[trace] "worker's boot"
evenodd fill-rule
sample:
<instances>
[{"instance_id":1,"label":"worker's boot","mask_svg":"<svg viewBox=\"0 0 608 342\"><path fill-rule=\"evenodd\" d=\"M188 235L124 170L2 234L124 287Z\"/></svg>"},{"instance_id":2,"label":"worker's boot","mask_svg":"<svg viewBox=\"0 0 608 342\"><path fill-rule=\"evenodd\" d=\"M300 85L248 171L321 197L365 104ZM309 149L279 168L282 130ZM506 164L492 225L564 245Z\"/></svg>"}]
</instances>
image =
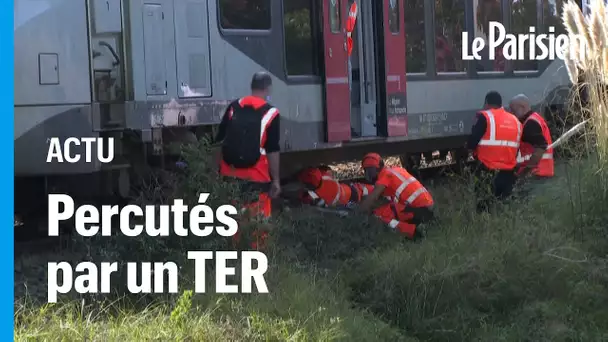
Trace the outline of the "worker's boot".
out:
<instances>
[{"instance_id":1,"label":"worker's boot","mask_svg":"<svg viewBox=\"0 0 608 342\"><path fill-rule=\"evenodd\" d=\"M416 226L414 234L412 240L415 241L419 241L425 238L426 237L425 234L424 230L423 230L420 225Z\"/></svg>"}]
</instances>

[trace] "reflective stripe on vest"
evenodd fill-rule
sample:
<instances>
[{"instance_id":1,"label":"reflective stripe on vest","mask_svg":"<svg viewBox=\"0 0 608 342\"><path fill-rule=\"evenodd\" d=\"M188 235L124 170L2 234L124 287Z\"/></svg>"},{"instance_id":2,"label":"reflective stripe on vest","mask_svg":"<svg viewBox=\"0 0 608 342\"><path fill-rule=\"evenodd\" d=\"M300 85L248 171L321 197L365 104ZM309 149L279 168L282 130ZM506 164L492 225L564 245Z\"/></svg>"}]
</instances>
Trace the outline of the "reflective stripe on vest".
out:
<instances>
[{"instance_id":1,"label":"reflective stripe on vest","mask_svg":"<svg viewBox=\"0 0 608 342\"><path fill-rule=\"evenodd\" d=\"M391 169L387 170L394 175L402 182L395 192L395 195L393 199L395 203L399 203L400 198L403 191L411 184L418 181L415 177L404 178L401 174ZM407 204L412 204L417 198L419 196L427 190L422 186L421 188L413 192L406 200Z\"/></svg>"},{"instance_id":2,"label":"reflective stripe on vest","mask_svg":"<svg viewBox=\"0 0 608 342\"><path fill-rule=\"evenodd\" d=\"M532 154L530 154L523 156L522 157L521 152L519 152L517 157L517 161L518 163L522 163L530 160L532 156ZM548 160L552 160L553 158L553 154L551 153L545 153L542 155L542 159Z\"/></svg>"},{"instance_id":3,"label":"reflective stripe on vest","mask_svg":"<svg viewBox=\"0 0 608 342\"><path fill-rule=\"evenodd\" d=\"M397 228L400 222L397 220L394 219L390 221L388 225L392 228L395 229Z\"/></svg>"},{"instance_id":4,"label":"reflective stripe on vest","mask_svg":"<svg viewBox=\"0 0 608 342\"><path fill-rule=\"evenodd\" d=\"M546 126L545 125L542 121L537 118L538 113L532 113L525 121L523 125L525 128L525 125L528 120L532 120L537 122L541 128L544 137L544 131L543 126ZM530 154L521 155L521 151L518 152L517 161L518 163L522 163L530 160L533 152L529 153ZM553 158L553 153L552 149L548 148L547 148L546 152L543 154L542 159L548 160L552 160ZM550 141L546 142L550 144ZM547 137L544 138L547 139Z\"/></svg>"},{"instance_id":5,"label":"reflective stripe on vest","mask_svg":"<svg viewBox=\"0 0 608 342\"><path fill-rule=\"evenodd\" d=\"M520 140L522 132L522 128L518 123L517 128L518 131L517 136L517 141L501 140L496 140L496 121L493 113L489 110L483 112L487 115L489 121L488 125L490 129L490 137L487 139L480 139L478 146L504 146L508 147L519 148Z\"/></svg>"},{"instance_id":6,"label":"reflective stripe on vest","mask_svg":"<svg viewBox=\"0 0 608 342\"><path fill-rule=\"evenodd\" d=\"M261 121L260 142L260 154L262 155L266 155L266 150L262 147L264 142L264 137L267 129L270 123L277 113L277 109L276 108L272 108L266 112L263 117Z\"/></svg>"},{"instance_id":7,"label":"reflective stripe on vest","mask_svg":"<svg viewBox=\"0 0 608 342\"><path fill-rule=\"evenodd\" d=\"M533 175L544 177L550 177L554 175L553 148L547 147L538 163L532 171ZM543 137L548 145L551 146L551 137L549 129L543 118L537 113L533 112L524 122L524 127L531 120L536 122L541 129ZM526 166L534 153L535 149L531 144L522 141L517 157L517 163L521 166Z\"/></svg>"}]
</instances>

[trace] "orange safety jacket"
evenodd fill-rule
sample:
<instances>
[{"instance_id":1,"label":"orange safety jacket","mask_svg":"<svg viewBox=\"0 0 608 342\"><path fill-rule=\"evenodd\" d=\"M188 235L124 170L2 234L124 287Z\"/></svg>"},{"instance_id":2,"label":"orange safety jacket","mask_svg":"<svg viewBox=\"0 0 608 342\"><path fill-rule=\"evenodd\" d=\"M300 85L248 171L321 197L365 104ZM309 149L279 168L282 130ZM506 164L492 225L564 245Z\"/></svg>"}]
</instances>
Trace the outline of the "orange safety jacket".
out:
<instances>
[{"instance_id":1,"label":"orange safety jacket","mask_svg":"<svg viewBox=\"0 0 608 342\"><path fill-rule=\"evenodd\" d=\"M255 143L260 143L260 157L257 163L252 167L244 169L238 169L230 166L222 160L220 162L220 175L229 177L233 177L254 182L267 183L271 182L271 179L269 171L269 164L264 147L266 139L267 130L271 123L279 114L279 110L273 107L264 113L261 122L260 141ZM256 109L262 108L266 103L263 99L251 96L247 96L238 100L238 105L242 106L251 106ZM229 112L225 115L229 115L228 119L232 118L234 108L230 108ZM254 143L252 142L243 142L246 143Z\"/></svg>"},{"instance_id":2,"label":"orange safety jacket","mask_svg":"<svg viewBox=\"0 0 608 342\"><path fill-rule=\"evenodd\" d=\"M554 176L554 169L553 148L548 147L544 153L542 158L532 172L533 175L544 177L550 177ZM534 112L523 122L523 128L530 120L535 121L540 125L543 136L549 146L552 143L550 131L546 122L540 115ZM517 162L523 169L531 158L534 151L534 146L525 142L521 142L520 149L517 158Z\"/></svg>"},{"instance_id":3,"label":"orange safety jacket","mask_svg":"<svg viewBox=\"0 0 608 342\"><path fill-rule=\"evenodd\" d=\"M352 194L352 190L349 185L341 183L327 175L323 175L321 183L314 191L310 190L308 191L308 195L314 200L319 200L317 203L318 206L330 206L328 207L343 205L347 205L351 200Z\"/></svg>"},{"instance_id":4,"label":"orange safety jacket","mask_svg":"<svg viewBox=\"0 0 608 342\"><path fill-rule=\"evenodd\" d=\"M352 191L356 193L356 203L360 202L363 198L363 197L367 196L373 191L374 187L374 185L357 182L355 182L350 184Z\"/></svg>"},{"instance_id":5,"label":"orange safety jacket","mask_svg":"<svg viewBox=\"0 0 608 342\"><path fill-rule=\"evenodd\" d=\"M419 207L427 207L433 205L434 203L431 195L423 185L403 168L399 167L395 167L391 168L385 167L379 173L377 184L385 185L386 187L383 196L392 198L394 202L418 208Z\"/></svg>"},{"instance_id":6,"label":"orange safety jacket","mask_svg":"<svg viewBox=\"0 0 608 342\"><path fill-rule=\"evenodd\" d=\"M358 8L356 2L353 2L349 10L349 15L346 23L347 43L347 53L349 57L351 56L353 47L352 33L354 29L356 23L357 13Z\"/></svg>"},{"instance_id":7,"label":"orange safety jacket","mask_svg":"<svg viewBox=\"0 0 608 342\"><path fill-rule=\"evenodd\" d=\"M379 207L373 211L374 215L379 218L382 222L386 224L392 229L404 234L410 238L414 237L416 230L416 225L406 222L408 218L406 213L403 213L406 207L406 205L399 203L388 203L390 204L383 205Z\"/></svg>"},{"instance_id":8,"label":"orange safety jacket","mask_svg":"<svg viewBox=\"0 0 608 342\"><path fill-rule=\"evenodd\" d=\"M479 161L492 170L511 170L515 168L517 164L517 155L523 130L523 126L513 114L507 112L502 108L497 109L485 110L480 113L485 117L487 124L486 131L475 150L475 155Z\"/></svg>"}]
</instances>

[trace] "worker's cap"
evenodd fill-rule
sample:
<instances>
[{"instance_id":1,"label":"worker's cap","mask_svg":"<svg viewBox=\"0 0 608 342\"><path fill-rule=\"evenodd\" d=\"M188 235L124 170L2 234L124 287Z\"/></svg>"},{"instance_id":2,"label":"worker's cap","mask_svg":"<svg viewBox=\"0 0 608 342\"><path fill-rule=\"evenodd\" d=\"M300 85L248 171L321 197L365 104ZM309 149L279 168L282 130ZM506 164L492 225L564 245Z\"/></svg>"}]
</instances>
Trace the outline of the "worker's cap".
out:
<instances>
[{"instance_id":1,"label":"worker's cap","mask_svg":"<svg viewBox=\"0 0 608 342\"><path fill-rule=\"evenodd\" d=\"M382 160L381 156L379 154L375 153L367 153L362 160L362 167L365 168L370 167L374 167L379 168L381 164Z\"/></svg>"},{"instance_id":2,"label":"worker's cap","mask_svg":"<svg viewBox=\"0 0 608 342\"><path fill-rule=\"evenodd\" d=\"M313 186L319 186L322 180L322 176L323 176L321 172L318 168L307 168L299 173L298 178L299 181L305 184L307 184Z\"/></svg>"}]
</instances>

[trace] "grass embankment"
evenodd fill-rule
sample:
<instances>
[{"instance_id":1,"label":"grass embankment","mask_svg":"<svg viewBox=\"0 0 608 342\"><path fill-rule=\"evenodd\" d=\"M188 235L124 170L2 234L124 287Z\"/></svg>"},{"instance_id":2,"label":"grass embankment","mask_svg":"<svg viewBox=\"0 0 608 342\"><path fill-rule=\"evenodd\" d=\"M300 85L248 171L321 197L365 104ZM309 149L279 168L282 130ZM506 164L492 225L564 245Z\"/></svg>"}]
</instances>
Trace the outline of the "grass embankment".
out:
<instances>
[{"instance_id":1,"label":"grass embankment","mask_svg":"<svg viewBox=\"0 0 608 342\"><path fill-rule=\"evenodd\" d=\"M429 227L427 239L420 243L410 243L397 238L380 225L362 217L343 219L314 215L309 211L294 211L281 216L269 262L268 281L270 295L236 295L190 294L191 264L185 261L185 251L218 248L222 241L196 238L155 240L142 238L125 240L118 238L87 250L87 257L96 260L172 260L182 265L181 295L171 296L120 296L75 298L60 304L38 306L34 303L20 301L16 306L15 340L178 341L410 341L422 340L443 341L608 341L608 210L606 174L608 143L606 101L602 77L608 70L608 54L602 53L595 63L574 61L568 65L571 77L578 81L578 73L584 75L590 92L589 104L582 110L592 121L588 139L591 157L558 167L556 180L537 189L534 197L501 207L492 215L474 215L469 187L458 180L440 189L433 189L440 215L440 223ZM199 153L190 159L190 173L181 190L192 197L194 191L205 189L215 193L222 192L217 183L206 179L205 157ZM595 30L596 48L603 52L608 44L598 42L606 36L604 11L602 7L593 9ZM577 18L577 11L567 7L570 34L588 30Z\"/></svg>"},{"instance_id":2,"label":"grass embankment","mask_svg":"<svg viewBox=\"0 0 608 342\"><path fill-rule=\"evenodd\" d=\"M118 238L92 248L88 255L92 260L159 261L170 260L182 265L181 295L149 296L124 295L75 297L60 304L37 306L33 303L17 305L15 334L17 340L170 341L175 340L208 341L317 341L514 340L574 340L595 341L608 338L608 279L606 255L608 244L606 224L608 217L604 193L595 182L595 165L576 163L572 166L558 168L559 178L542 190L528 203L517 203L497 209L501 214L475 215L468 187L458 180L434 192L440 211L440 223L429 228L427 239L419 244L398 239L379 224L364 217L345 219L299 210L286 213L280 218L280 230L273 236L276 247L269 254L268 284L270 295L237 295L191 294L192 262L186 261L186 251L221 247L221 241L197 238L156 240L141 238L125 240ZM201 171L189 175L184 187L191 189L218 188L216 184L204 187L206 173ZM192 162L191 169L202 166Z\"/></svg>"}]
</instances>

